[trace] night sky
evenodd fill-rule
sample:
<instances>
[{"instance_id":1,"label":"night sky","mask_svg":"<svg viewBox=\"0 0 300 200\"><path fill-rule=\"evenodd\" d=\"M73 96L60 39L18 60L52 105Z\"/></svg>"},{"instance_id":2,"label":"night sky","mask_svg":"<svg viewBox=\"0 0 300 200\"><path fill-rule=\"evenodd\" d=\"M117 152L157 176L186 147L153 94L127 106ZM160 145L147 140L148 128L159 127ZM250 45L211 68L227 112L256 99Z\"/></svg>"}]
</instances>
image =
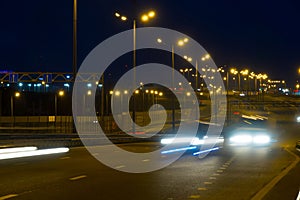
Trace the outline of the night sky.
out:
<instances>
[{"instance_id":1,"label":"night sky","mask_svg":"<svg viewBox=\"0 0 300 200\"><path fill-rule=\"evenodd\" d=\"M125 14L130 18L134 18L144 11L155 9L158 17L146 26L158 26L178 30L196 39L210 54L217 65L225 65L242 67L249 67L256 72L265 72L273 79L285 79L290 83L297 78L297 69L300 65L300 4L296 1L229 1L200 0L196 1L143 1L126 0L120 1L78 0L78 63L80 64L87 54L102 41L111 36L122 31L132 28L130 21L124 23L114 17L114 12L118 11ZM13 1L1 1L0 8L1 27L0 32L0 70L27 71L72 71L72 18L73 0L39 0ZM138 23L139 28L144 24Z\"/></svg>"}]
</instances>

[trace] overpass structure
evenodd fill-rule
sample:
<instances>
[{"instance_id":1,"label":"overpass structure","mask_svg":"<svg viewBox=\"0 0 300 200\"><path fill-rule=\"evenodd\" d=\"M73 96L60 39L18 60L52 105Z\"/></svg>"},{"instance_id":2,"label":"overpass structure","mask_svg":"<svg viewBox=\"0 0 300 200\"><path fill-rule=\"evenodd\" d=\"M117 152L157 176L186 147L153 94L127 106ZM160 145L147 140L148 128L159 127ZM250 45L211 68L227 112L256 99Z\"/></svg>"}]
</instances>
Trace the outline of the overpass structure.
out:
<instances>
[{"instance_id":1,"label":"overpass structure","mask_svg":"<svg viewBox=\"0 0 300 200\"><path fill-rule=\"evenodd\" d=\"M0 71L0 80L1 84L8 83L39 83L49 84L52 83L70 83L74 82L74 77L72 72L20 72ZM99 73L77 73L76 77L79 82L100 82L101 77Z\"/></svg>"}]
</instances>

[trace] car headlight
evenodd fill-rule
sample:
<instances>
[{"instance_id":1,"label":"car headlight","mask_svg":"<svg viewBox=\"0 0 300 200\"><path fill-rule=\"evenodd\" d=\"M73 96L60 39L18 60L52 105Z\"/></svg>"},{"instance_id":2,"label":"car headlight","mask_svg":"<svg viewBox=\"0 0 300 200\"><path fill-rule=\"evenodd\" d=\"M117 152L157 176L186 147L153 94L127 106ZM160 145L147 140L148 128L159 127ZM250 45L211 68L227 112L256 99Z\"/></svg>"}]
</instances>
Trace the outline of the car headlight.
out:
<instances>
[{"instance_id":1,"label":"car headlight","mask_svg":"<svg viewBox=\"0 0 300 200\"><path fill-rule=\"evenodd\" d=\"M300 122L300 117L299 115L296 119L297 122Z\"/></svg>"},{"instance_id":2,"label":"car headlight","mask_svg":"<svg viewBox=\"0 0 300 200\"><path fill-rule=\"evenodd\" d=\"M265 144L270 143L270 139L271 140L269 136L267 135L256 135L258 136L254 136L253 139L253 143L256 144Z\"/></svg>"},{"instance_id":3,"label":"car headlight","mask_svg":"<svg viewBox=\"0 0 300 200\"><path fill-rule=\"evenodd\" d=\"M197 137L193 138L193 140L191 141L191 145L200 145L204 144L204 140L203 139L201 140Z\"/></svg>"},{"instance_id":4,"label":"car headlight","mask_svg":"<svg viewBox=\"0 0 300 200\"><path fill-rule=\"evenodd\" d=\"M267 144L271 142L271 140L270 136L266 135L253 135L255 136L249 135L235 135L229 139L231 144L243 145L252 144L256 145Z\"/></svg>"},{"instance_id":5,"label":"car headlight","mask_svg":"<svg viewBox=\"0 0 300 200\"><path fill-rule=\"evenodd\" d=\"M252 142L252 136L250 135L236 135L234 136L233 136L229 139L231 143L238 144L247 144Z\"/></svg>"}]
</instances>

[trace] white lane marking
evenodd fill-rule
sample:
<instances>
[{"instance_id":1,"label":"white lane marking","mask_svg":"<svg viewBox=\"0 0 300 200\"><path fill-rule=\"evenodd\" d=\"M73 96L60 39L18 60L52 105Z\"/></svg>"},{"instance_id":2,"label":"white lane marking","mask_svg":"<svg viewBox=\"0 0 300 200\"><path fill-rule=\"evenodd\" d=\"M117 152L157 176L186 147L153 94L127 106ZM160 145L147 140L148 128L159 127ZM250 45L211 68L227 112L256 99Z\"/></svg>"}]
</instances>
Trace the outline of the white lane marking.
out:
<instances>
[{"instance_id":1,"label":"white lane marking","mask_svg":"<svg viewBox=\"0 0 300 200\"><path fill-rule=\"evenodd\" d=\"M209 177L210 180L215 180L217 178L215 177Z\"/></svg>"},{"instance_id":2,"label":"white lane marking","mask_svg":"<svg viewBox=\"0 0 300 200\"><path fill-rule=\"evenodd\" d=\"M100 155L98 153L94 153L91 155L95 156Z\"/></svg>"},{"instance_id":3,"label":"white lane marking","mask_svg":"<svg viewBox=\"0 0 300 200\"><path fill-rule=\"evenodd\" d=\"M150 161L150 159L149 159L145 159L141 161L146 162Z\"/></svg>"},{"instance_id":4,"label":"white lane marking","mask_svg":"<svg viewBox=\"0 0 300 200\"><path fill-rule=\"evenodd\" d=\"M293 169L298 163L300 160L300 159L297 155L286 148L285 149L286 151L295 157L295 161L292 163L279 174L274 178L264 187L259 191L256 194L251 200L258 200L263 199L264 196L280 181L283 177L287 175L289 171Z\"/></svg>"},{"instance_id":5,"label":"white lane marking","mask_svg":"<svg viewBox=\"0 0 300 200\"><path fill-rule=\"evenodd\" d=\"M0 197L0 200L4 200L18 196L17 194L10 194L8 195L7 195Z\"/></svg>"},{"instance_id":6,"label":"white lane marking","mask_svg":"<svg viewBox=\"0 0 300 200\"><path fill-rule=\"evenodd\" d=\"M300 200L300 190L298 194L298 195L296 199L296 200Z\"/></svg>"},{"instance_id":7,"label":"white lane marking","mask_svg":"<svg viewBox=\"0 0 300 200\"><path fill-rule=\"evenodd\" d=\"M221 167L218 169L224 170L227 168L225 167Z\"/></svg>"},{"instance_id":8,"label":"white lane marking","mask_svg":"<svg viewBox=\"0 0 300 200\"><path fill-rule=\"evenodd\" d=\"M222 173L224 171L222 170L217 170L218 173Z\"/></svg>"},{"instance_id":9,"label":"white lane marking","mask_svg":"<svg viewBox=\"0 0 300 200\"><path fill-rule=\"evenodd\" d=\"M69 159L71 158L69 157L61 157L60 159L62 160Z\"/></svg>"},{"instance_id":10,"label":"white lane marking","mask_svg":"<svg viewBox=\"0 0 300 200\"><path fill-rule=\"evenodd\" d=\"M211 182L204 182L205 185L211 185L213 183Z\"/></svg>"},{"instance_id":11,"label":"white lane marking","mask_svg":"<svg viewBox=\"0 0 300 200\"><path fill-rule=\"evenodd\" d=\"M126 166L124 165L118 165L120 166L116 166L115 169L125 168L124 167Z\"/></svg>"},{"instance_id":12,"label":"white lane marking","mask_svg":"<svg viewBox=\"0 0 300 200\"><path fill-rule=\"evenodd\" d=\"M85 178L88 176L85 175L80 175L82 176L78 176L70 178L69 180L73 181Z\"/></svg>"},{"instance_id":13,"label":"white lane marking","mask_svg":"<svg viewBox=\"0 0 300 200\"><path fill-rule=\"evenodd\" d=\"M206 188L200 187L196 190L201 191L206 191L208 189Z\"/></svg>"},{"instance_id":14,"label":"white lane marking","mask_svg":"<svg viewBox=\"0 0 300 200\"><path fill-rule=\"evenodd\" d=\"M217 173L214 173L213 176L219 176L221 174Z\"/></svg>"}]
</instances>

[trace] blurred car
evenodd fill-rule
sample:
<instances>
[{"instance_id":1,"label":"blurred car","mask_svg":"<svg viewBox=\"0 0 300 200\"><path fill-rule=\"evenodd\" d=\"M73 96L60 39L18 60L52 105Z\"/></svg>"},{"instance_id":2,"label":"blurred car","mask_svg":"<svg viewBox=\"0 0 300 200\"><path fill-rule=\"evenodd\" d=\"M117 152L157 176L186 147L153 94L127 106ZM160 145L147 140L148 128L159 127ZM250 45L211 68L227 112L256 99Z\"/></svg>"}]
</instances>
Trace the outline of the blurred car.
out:
<instances>
[{"instance_id":1,"label":"blurred car","mask_svg":"<svg viewBox=\"0 0 300 200\"><path fill-rule=\"evenodd\" d=\"M223 147L224 142L224 138L221 134L221 136L209 135L207 134L208 128L210 125L212 129L217 125L206 123L199 123L198 126L198 130L197 134L193 137L176 137L176 139L174 134L169 134L165 137L161 139L161 144L164 145L172 144L176 145L176 149L171 149L162 153L169 153L181 151L188 151L193 152L194 155L197 155L203 153L217 150ZM204 149L200 148L204 146ZM212 148L207 148L207 147L211 147Z\"/></svg>"},{"instance_id":2,"label":"blurred car","mask_svg":"<svg viewBox=\"0 0 300 200\"><path fill-rule=\"evenodd\" d=\"M271 143L272 141L271 135L267 129L262 128L258 128L242 127L243 128L238 128L235 130L234 131L229 138L229 144L231 145L240 146L244 146L263 145L267 145Z\"/></svg>"},{"instance_id":3,"label":"blurred car","mask_svg":"<svg viewBox=\"0 0 300 200\"><path fill-rule=\"evenodd\" d=\"M294 117L296 118L296 122L299 123L300 123L300 114L298 114Z\"/></svg>"},{"instance_id":4,"label":"blurred car","mask_svg":"<svg viewBox=\"0 0 300 200\"><path fill-rule=\"evenodd\" d=\"M232 127L228 136L228 141L229 145L236 146L263 146L268 145L275 141L274 136L274 135L268 125L268 118L264 116L256 115L243 115L242 114L240 123L239 123Z\"/></svg>"},{"instance_id":5,"label":"blurred car","mask_svg":"<svg viewBox=\"0 0 300 200\"><path fill-rule=\"evenodd\" d=\"M299 139L296 143L296 147L295 145L296 150L300 151L300 140Z\"/></svg>"}]
</instances>

